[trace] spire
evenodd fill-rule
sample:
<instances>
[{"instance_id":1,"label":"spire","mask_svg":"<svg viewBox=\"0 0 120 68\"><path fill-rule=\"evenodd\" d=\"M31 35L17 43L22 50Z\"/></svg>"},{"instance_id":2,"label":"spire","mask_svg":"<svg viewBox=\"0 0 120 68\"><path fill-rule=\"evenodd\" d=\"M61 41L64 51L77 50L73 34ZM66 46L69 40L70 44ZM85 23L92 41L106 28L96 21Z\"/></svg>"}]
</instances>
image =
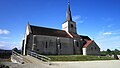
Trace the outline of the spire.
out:
<instances>
[{"instance_id":1,"label":"spire","mask_svg":"<svg viewBox=\"0 0 120 68\"><path fill-rule=\"evenodd\" d=\"M70 1L68 1L68 8L66 14L66 21L72 21L71 11L70 8Z\"/></svg>"},{"instance_id":2,"label":"spire","mask_svg":"<svg viewBox=\"0 0 120 68\"><path fill-rule=\"evenodd\" d=\"M30 25L29 21L28 20L28 25Z\"/></svg>"},{"instance_id":3,"label":"spire","mask_svg":"<svg viewBox=\"0 0 120 68\"><path fill-rule=\"evenodd\" d=\"M32 32L31 29L31 27L29 22L28 20L27 28L30 34Z\"/></svg>"}]
</instances>

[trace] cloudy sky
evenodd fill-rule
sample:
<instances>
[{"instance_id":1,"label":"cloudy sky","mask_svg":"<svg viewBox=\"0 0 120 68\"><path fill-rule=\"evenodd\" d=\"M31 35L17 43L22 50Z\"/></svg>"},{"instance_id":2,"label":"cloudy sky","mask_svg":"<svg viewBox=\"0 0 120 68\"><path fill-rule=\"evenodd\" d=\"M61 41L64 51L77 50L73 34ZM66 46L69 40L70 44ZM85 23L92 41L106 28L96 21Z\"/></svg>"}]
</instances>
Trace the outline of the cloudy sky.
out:
<instances>
[{"instance_id":1,"label":"cloudy sky","mask_svg":"<svg viewBox=\"0 0 120 68\"><path fill-rule=\"evenodd\" d=\"M15 47L19 48L20 50L21 46L21 42L24 37L25 31L26 26L28 22L28 20L31 25L35 25L45 27L53 28L57 29L61 29L61 24L65 21L66 13L67 8L68 0L0 0L0 49L11 49ZM77 23L77 30L78 34L85 35L89 36L91 39L95 40L97 44L101 47L101 50L112 49L116 49L114 48L120 49L120 0L70 0L71 9L72 13L73 20Z\"/></svg>"}]
</instances>

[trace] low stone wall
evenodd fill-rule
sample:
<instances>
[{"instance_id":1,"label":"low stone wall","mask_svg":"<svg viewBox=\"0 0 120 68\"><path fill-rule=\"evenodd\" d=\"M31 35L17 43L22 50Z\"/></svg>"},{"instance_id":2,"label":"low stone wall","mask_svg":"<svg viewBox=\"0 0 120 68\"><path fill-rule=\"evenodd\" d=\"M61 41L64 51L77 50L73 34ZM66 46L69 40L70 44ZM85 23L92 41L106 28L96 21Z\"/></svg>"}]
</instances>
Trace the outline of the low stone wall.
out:
<instances>
[{"instance_id":1,"label":"low stone wall","mask_svg":"<svg viewBox=\"0 0 120 68\"><path fill-rule=\"evenodd\" d=\"M19 56L17 56L11 55L11 60L13 63L17 63L22 64L24 63L21 57Z\"/></svg>"}]
</instances>

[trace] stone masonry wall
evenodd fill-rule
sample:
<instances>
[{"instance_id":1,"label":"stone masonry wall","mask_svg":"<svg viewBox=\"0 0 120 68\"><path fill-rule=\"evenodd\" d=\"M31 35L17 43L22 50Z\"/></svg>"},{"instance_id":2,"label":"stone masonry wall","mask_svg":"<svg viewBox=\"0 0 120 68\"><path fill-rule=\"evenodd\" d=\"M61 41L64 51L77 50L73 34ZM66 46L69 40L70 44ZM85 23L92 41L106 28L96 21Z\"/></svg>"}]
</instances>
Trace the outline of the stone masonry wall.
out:
<instances>
[{"instance_id":1,"label":"stone masonry wall","mask_svg":"<svg viewBox=\"0 0 120 68\"><path fill-rule=\"evenodd\" d=\"M68 38L59 37L49 36L38 35L34 36L34 51L41 54L73 54L73 44L72 39Z\"/></svg>"}]
</instances>

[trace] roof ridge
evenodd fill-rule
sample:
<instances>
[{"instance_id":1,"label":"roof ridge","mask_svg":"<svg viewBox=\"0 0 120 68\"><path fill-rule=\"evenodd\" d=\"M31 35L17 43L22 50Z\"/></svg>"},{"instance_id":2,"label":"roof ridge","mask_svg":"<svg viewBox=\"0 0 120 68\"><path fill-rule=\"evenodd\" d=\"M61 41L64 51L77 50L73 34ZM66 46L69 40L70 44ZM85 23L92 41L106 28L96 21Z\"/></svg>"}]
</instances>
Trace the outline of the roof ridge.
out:
<instances>
[{"instance_id":1,"label":"roof ridge","mask_svg":"<svg viewBox=\"0 0 120 68\"><path fill-rule=\"evenodd\" d=\"M31 26L41 28L43 28L55 30L64 31L64 30L57 29L51 28L44 27L32 25L29 26Z\"/></svg>"},{"instance_id":2,"label":"roof ridge","mask_svg":"<svg viewBox=\"0 0 120 68\"><path fill-rule=\"evenodd\" d=\"M63 30L56 29L43 27L38 26L30 25L31 31L32 29L32 34L39 35L53 36L60 37L64 37L71 38L67 32Z\"/></svg>"},{"instance_id":3,"label":"roof ridge","mask_svg":"<svg viewBox=\"0 0 120 68\"><path fill-rule=\"evenodd\" d=\"M82 47L85 48L91 44L94 40L86 40L87 43Z\"/></svg>"}]
</instances>

